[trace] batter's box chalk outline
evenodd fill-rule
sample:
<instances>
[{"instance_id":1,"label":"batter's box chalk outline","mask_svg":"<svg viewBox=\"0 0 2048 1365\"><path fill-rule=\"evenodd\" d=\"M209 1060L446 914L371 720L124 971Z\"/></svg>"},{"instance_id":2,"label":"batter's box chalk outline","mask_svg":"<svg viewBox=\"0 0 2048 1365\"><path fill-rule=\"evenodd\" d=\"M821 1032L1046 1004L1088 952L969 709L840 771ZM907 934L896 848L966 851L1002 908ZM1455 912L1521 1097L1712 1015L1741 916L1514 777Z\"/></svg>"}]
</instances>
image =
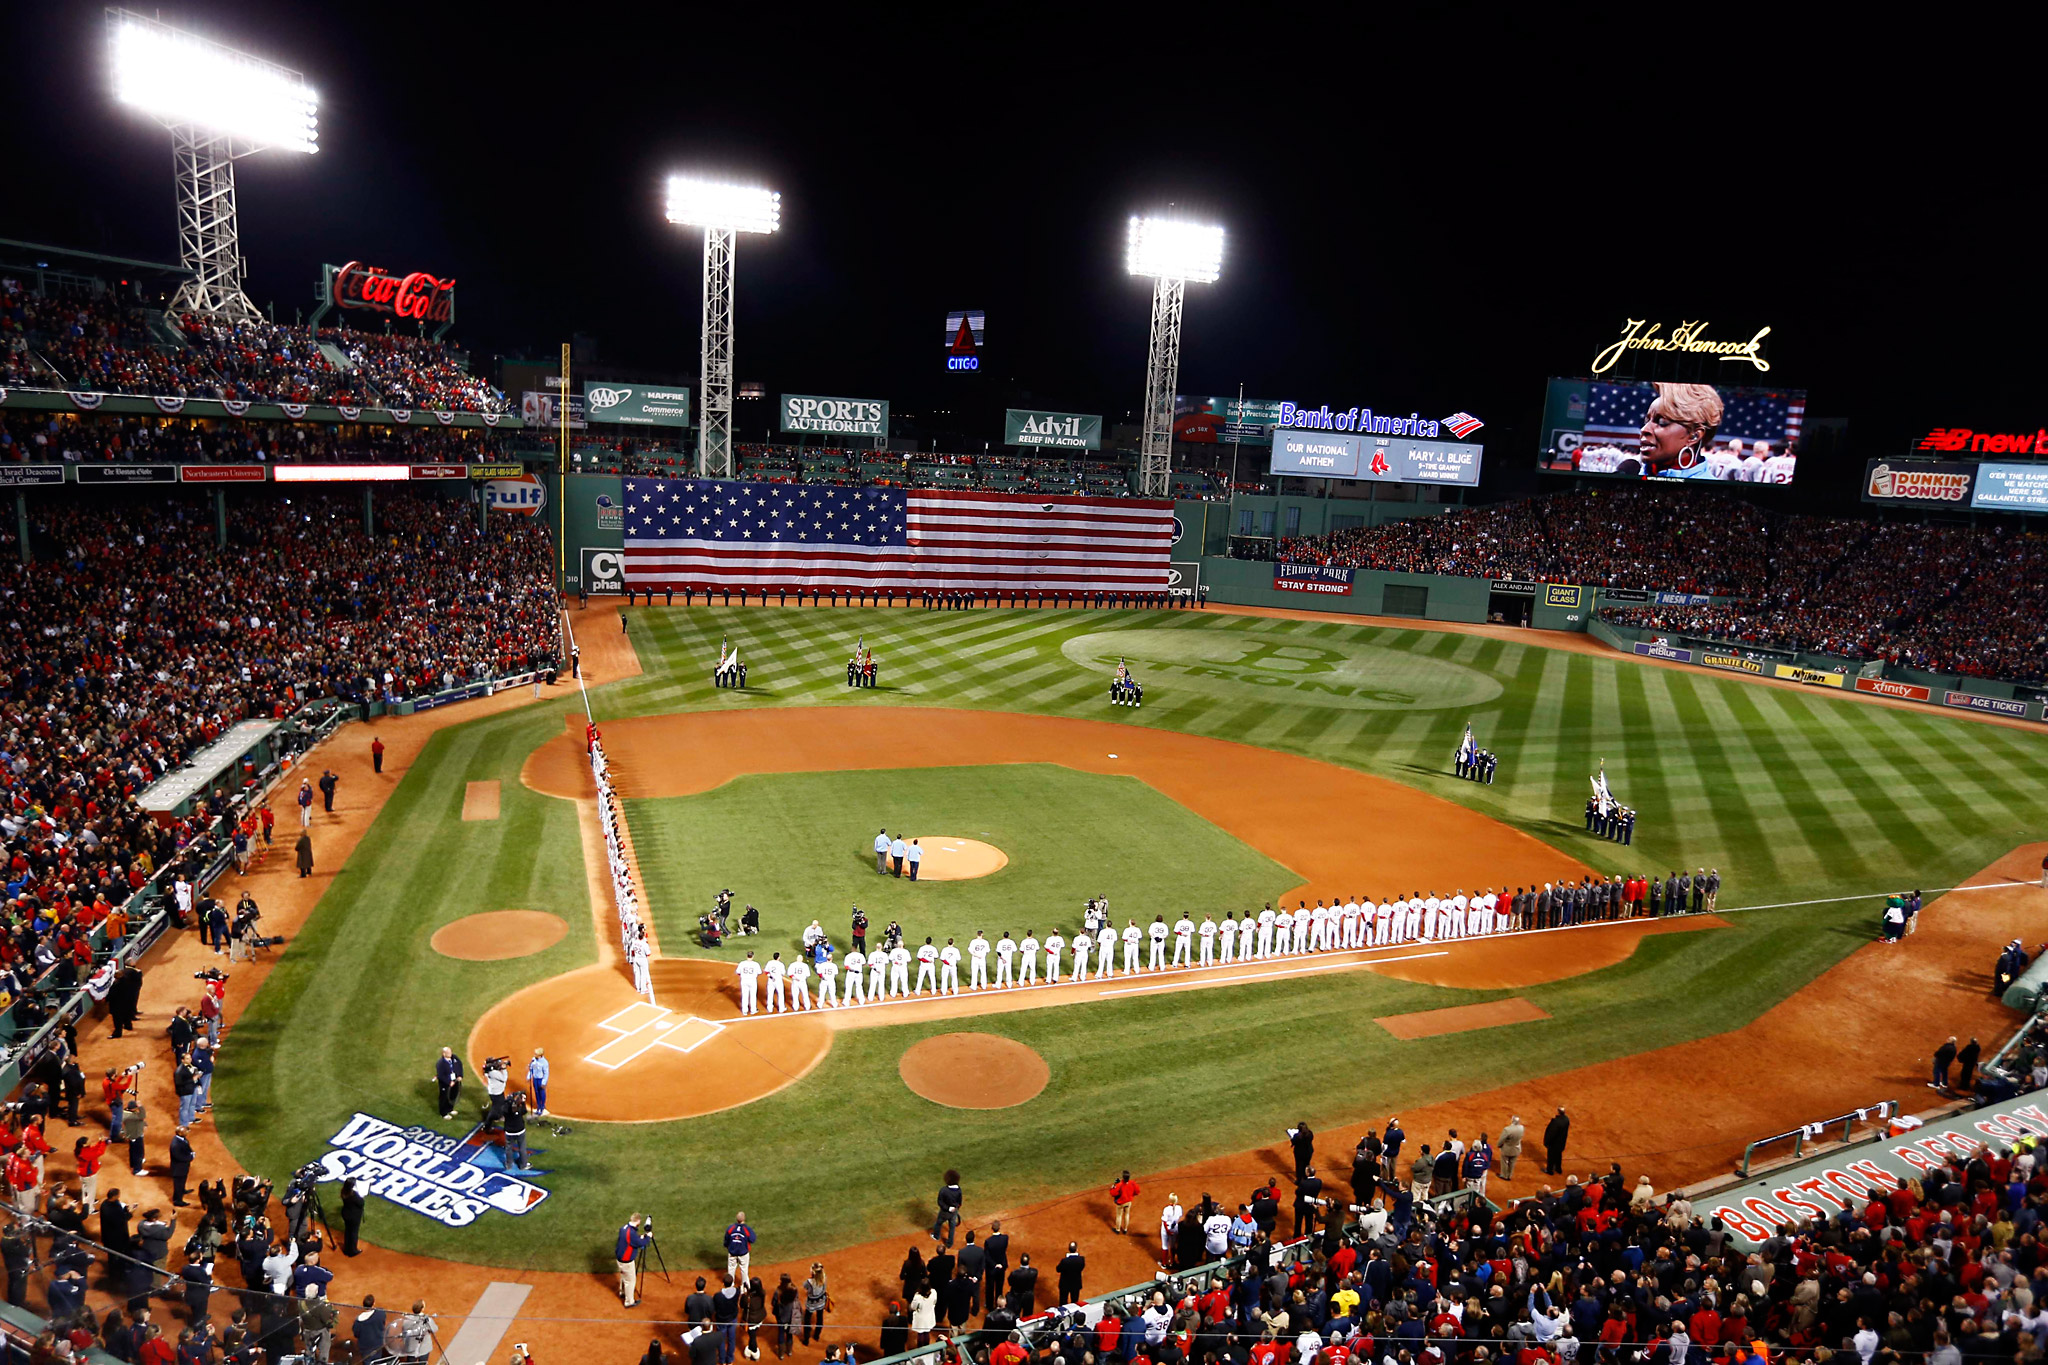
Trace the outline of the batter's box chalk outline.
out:
<instances>
[{"instance_id":1,"label":"batter's box chalk outline","mask_svg":"<svg viewBox=\"0 0 2048 1365\"><path fill-rule=\"evenodd\" d=\"M586 1062L611 1072L626 1066L657 1047L684 1054L694 1051L724 1031L725 1025L693 1016L676 1017L669 1009L637 1001L598 1023L597 1027L619 1035L583 1058Z\"/></svg>"}]
</instances>

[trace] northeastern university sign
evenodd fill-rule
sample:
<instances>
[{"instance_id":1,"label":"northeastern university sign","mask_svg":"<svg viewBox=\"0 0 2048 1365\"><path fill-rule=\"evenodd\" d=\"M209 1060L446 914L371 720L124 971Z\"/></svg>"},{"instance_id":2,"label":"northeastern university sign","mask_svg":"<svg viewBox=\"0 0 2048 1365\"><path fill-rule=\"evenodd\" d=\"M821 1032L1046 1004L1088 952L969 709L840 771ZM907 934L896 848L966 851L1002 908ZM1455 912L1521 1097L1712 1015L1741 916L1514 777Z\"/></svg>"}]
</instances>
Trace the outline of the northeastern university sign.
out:
<instances>
[{"instance_id":1,"label":"northeastern university sign","mask_svg":"<svg viewBox=\"0 0 2048 1365\"><path fill-rule=\"evenodd\" d=\"M1859 1214L1870 1201L1896 1188L1900 1179L1912 1179L1947 1164L1963 1162L1991 1144L2008 1144L2023 1136L2048 1137L2048 1114L2038 1096L2028 1096L1935 1121L1904 1136L1855 1147L1750 1181L1696 1205L1702 1217L1719 1218L1736 1241L1749 1250L1772 1237L1779 1228L1816 1219L1827 1220L1848 1209Z\"/></svg>"}]
</instances>

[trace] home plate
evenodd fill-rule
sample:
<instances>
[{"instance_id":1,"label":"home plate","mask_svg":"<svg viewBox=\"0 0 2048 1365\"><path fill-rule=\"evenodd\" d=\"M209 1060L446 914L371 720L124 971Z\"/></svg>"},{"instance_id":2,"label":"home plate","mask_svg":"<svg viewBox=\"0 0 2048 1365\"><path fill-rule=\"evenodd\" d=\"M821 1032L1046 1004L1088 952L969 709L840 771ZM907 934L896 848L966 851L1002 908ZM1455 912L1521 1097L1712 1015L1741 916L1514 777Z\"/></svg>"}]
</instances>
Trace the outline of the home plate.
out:
<instances>
[{"instance_id":1,"label":"home plate","mask_svg":"<svg viewBox=\"0 0 2048 1365\"><path fill-rule=\"evenodd\" d=\"M673 1017L670 1011L642 1003L632 1006L599 1023L598 1027L619 1035L590 1053L584 1060L607 1070L615 1070L639 1058L651 1049L658 1047L681 1053L691 1052L723 1031L723 1025L692 1016L679 1019Z\"/></svg>"}]
</instances>

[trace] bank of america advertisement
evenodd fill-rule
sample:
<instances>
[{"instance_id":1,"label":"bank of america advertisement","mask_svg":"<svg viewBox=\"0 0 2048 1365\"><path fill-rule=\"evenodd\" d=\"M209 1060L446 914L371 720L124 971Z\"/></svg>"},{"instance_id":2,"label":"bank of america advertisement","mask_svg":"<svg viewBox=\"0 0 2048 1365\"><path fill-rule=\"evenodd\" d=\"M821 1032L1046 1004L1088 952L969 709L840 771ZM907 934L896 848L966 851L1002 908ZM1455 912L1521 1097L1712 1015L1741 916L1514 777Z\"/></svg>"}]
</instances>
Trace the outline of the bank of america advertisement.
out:
<instances>
[{"instance_id":1,"label":"bank of america advertisement","mask_svg":"<svg viewBox=\"0 0 2048 1365\"><path fill-rule=\"evenodd\" d=\"M1004 445L1094 450L1101 447L1101 415L1028 410L1006 409Z\"/></svg>"},{"instance_id":2,"label":"bank of america advertisement","mask_svg":"<svg viewBox=\"0 0 2048 1365\"><path fill-rule=\"evenodd\" d=\"M1270 472L1275 475L1297 475L1365 481L1476 486L1480 479L1483 445L1391 436L1367 436L1281 427L1274 430Z\"/></svg>"},{"instance_id":3,"label":"bank of america advertisement","mask_svg":"<svg viewBox=\"0 0 2048 1365\"><path fill-rule=\"evenodd\" d=\"M690 389L661 387L610 381L592 381L585 384L583 390L583 413L589 422L676 427L687 427L690 422Z\"/></svg>"},{"instance_id":4,"label":"bank of america advertisement","mask_svg":"<svg viewBox=\"0 0 2048 1365\"><path fill-rule=\"evenodd\" d=\"M1175 401L1174 437L1176 441L1204 444L1269 444L1280 421L1281 403L1277 400L1242 399L1231 396L1177 395Z\"/></svg>"},{"instance_id":5,"label":"bank of america advertisement","mask_svg":"<svg viewBox=\"0 0 2048 1365\"><path fill-rule=\"evenodd\" d=\"M782 431L821 434L858 435L886 438L889 430L889 405L887 401L791 394L783 394L780 403L780 426Z\"/></svg>"}]
</instances>

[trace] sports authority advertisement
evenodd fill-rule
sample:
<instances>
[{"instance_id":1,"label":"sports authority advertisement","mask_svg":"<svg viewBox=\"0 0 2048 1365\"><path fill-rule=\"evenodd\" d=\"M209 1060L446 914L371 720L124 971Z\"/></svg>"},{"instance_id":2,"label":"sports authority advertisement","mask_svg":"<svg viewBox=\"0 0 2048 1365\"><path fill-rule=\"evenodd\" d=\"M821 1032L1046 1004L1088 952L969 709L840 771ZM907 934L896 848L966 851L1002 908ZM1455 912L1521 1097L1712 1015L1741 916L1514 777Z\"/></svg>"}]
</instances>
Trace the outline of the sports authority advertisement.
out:
<instances>
[{"instance_id":1,"label":"sports authority advertisement","mask_svg":"<svg viewBox=\"0 0 2048 1365\"><path fill-rule=\"evenodd\" d=\"M779 404L780 429L785 432L868 436L886 439L889 428L889 403L885 400L870 400L795 394L783 394Z\"/></svg>"},{"instance_id":2,"label":"sports authority advertisement","mask_svg":"<svg viewBox=\"0 0 2048 1365\"><path fill-rule=\"evenodd\" d=\"M583 416L591 423L676 427L687 427L690 423L690 390L686 388L661 387L613 381L589 381L583 386L582 401Z\"/></svg>"},{"instance_id":3,"label":"sports authority advertisement","mask_svg":"<svg viewBox=\"0 0 2048 1365\"><path fill-rule=\"evenodd\" d=\"M1804 390L1738 387L1676 382L1612 383L1598 380L1555 378L1549 380L1541 428L1544 444L1538 467L1548 472L1638 478L1786 484L1793 482L1807 401Z\"/></svg>"},{"instance_id":4,"label":"sports authority advertisement","mask_svg":"<svg viewBox=\"0 0 2048 1365\"><path fill-rule=\"evenodd\" d=\"M1299 564L1275 564L1274 588L1278 590L1330 594L1349 594L1352 588L1355 570L1345 567Z\"/></svg>"},{"instance_id":5,"label":"sports authority advertisement","mask_svg":"<svg viewBox=\"0 0 2048 1365\"><path fill-rule=\"evenodd\" d=\"M1986 462L1978 465L1974 492L1970 504L1973 509L2031 512L2048 512L2048 464L2019 464Z\"/></svg>"},{"instance_id":6,"label":"sports authority advertisement","mask_svg":"<svg viewBox=\"0 0 2048 1365\"><path fill-rule=\"evenodd\" d=\"M1873 459L1867 461L1862 493L1863 501L1881 504L1960 508L1969 505L1978 466L1973 463L1902 459Z\"/></svg>"},{"instance_id":7,"label":"sports authority advertisement","mask_svg":"<svg viewBox=\"0 0 2048 1365\"><path fill-rule=\"evenodd\" d=\"M1296 475L1391 483L1423 483L1476 486L1480 479L1483 445L1394 437L1299 432L1283 426L1274 432L1269 472L1276 475Z\"/></svg>"},{"instance_id":8,"label":"sports authority advertisement","mask_svg":"<svg viewBox=\"0 0 2048 1365\"><path fill-rule=\"evenodd\" d=\"M946 322L946 367L949 371L970 372L980 369L981 352L985 344L985 313L980 309L949 311Z\"/></svg>"},{"instance_id":9,"label":"sports authority advertisement","mask_svg":"<svg viewBox=\"0 0 2048 1365\"><path fill-rule=\"evenodd\" d=\"M1274 430L1280 423L1281 402L1271 400L1255 400L1224 396L1176 395L1173 439L1198 444L1270 444Z\"/></svg>"},{"instance_id":10,"label":"sports authority advertisement","mask_svg":"<svg viewBox=\"0 0 2048 1365\"><path fill-rule=\"evenodd\" d=\"M1098 450L1101 445L1102 418L1098 415L1029 410L1006 409L1004 445Z\"/></svg>"},{"instance_id":11,"label":"sports authority advertisement","mask_svg":"<svg viewBox=\"0 0 2048 1365\"><path fill-rule=\"evenodd\" d=\"M549 1192L526 1178L547 1172L527 1170L516 1174L506 1171L502 1148L475 1128L461 1139L419 1127L406 1127L358 1111L328 1142L328 1150L317 1159L320 1184L355 1178L361 1191L452 1228L468 1226L490 1211L523 1216L548 1197Z\"/></svg>"}]
</instances>

